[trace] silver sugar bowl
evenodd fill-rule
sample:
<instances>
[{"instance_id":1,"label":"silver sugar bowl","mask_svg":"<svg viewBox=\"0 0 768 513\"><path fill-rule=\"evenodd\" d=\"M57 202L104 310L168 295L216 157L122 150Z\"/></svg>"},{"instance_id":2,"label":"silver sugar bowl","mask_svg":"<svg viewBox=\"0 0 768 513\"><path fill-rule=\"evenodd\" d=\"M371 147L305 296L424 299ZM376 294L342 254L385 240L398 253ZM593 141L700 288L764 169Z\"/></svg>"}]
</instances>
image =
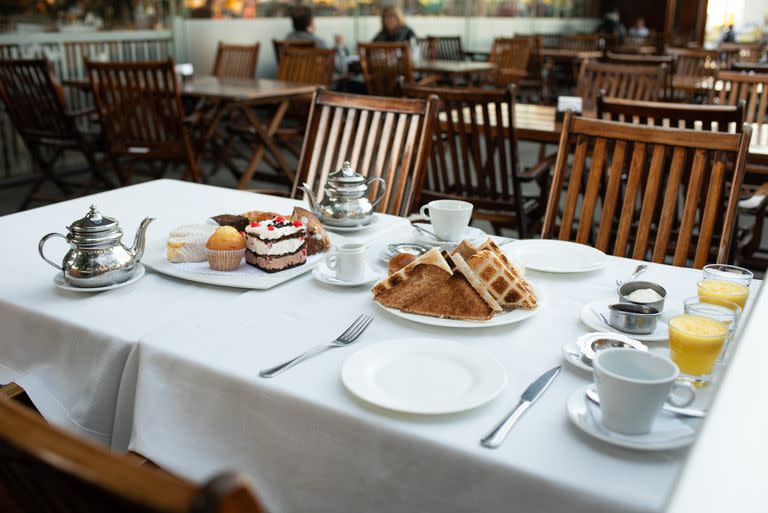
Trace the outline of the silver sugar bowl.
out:
<instances>
[{"instance_id":1,"label":"silver sugar bowl","mask_svg":"<svg viewBox=\"0 0 768 513\"><path fill-rule=\"evenodd\" d=\"M144 252L147 226L155 219L147 217L142 221L134 238L133 246L129 248L121 243L123 233L117 221L113 218L102 216L95 206L91 205L88 213L82 218L72 223L68 228L68 234L49 233L40 240L38 247L40 256L49 264L62 271L65 281L72 286L85 288L104 287L124 282L131 278ZM44 244L52 237L61 237L71 245L60 265L46 258L43 251Z\"/></svg>"}]
</instances>

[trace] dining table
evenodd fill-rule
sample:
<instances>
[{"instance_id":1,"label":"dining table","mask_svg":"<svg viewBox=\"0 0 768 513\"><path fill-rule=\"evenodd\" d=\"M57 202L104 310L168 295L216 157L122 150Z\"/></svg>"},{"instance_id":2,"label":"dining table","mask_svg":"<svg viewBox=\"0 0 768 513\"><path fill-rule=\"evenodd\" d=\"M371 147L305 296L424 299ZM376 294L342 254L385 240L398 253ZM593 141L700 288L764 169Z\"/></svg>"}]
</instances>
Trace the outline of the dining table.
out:
<instances>
[{"instance_id":1,"label":"dining table","mask_svg":"<svg viewBox=\"0 0 768 513\"><path fill-rule=\"evenodd\" d=\"M47 420L119 451L134 450L178 475L200 482L220 470L239 470L247 475L270 511L464 512L468 511L627 512L662 512L688 454L687 448L650 452L634 451L595 440L572 425L565 411L569 399L592 380L592 375L563 361L563 345L592 330L580 320L580 310L591 300L616 297L616 280L628 277L639 262L609 255L600 269L579 273L525 272L540 299L537 311L527 319L503 326L458 328L425 324L396 316L376 305L368 287L336 287L316 280L310 271L265 291L215 286L171 277L151 270L132 285L102 292L66 291L53 284L57 270L40 259L36 244L45 233L60 231L94 206L119 221L127 245L144 216L156 218L148 227L145 257L162 250L169 231L180 224L203 223L212 215L258 210L288 214L304 201L166 179L143 183L0 217L0 238L8 243L0 258L0 382L21 384ZM400 413L365 402L346 388L339 376L345 361L360 350L406 340L453 343L497 361L506 374L506 385L495 399L469 411L440 415ZM407 219L377 213L378 221L360 231L334 235L337 244L346 241L366 244L368 265L386 275L380 256L388 243L423 240ZM501 448L488 450L478 442L515 405L530 382L555 365L563 366L553 384L518 422ZM355 344L327 352L271 379L260 378L258 373L319 343L330 342L360 314L373 316L373 323ZM646 278L666 286L668 315L682 309L683 298L694 295L702 271L647 262ZM511 256L521 242L494 237ZM45 248L49 259L65 253L66 243ZM704 390L696 404L705 408L713 395ZM666 343L648 343L651 350L667 355ZM749 309L761 283L753 279Z\"/></svg>"},{"instance_id":2,"label":"dining table","mask_svg":"<svg viewBox=\"0 0 768 513\"><path fill-rule=\"evenodd\" d=\"M418 72L437 75L446 80L453 81L459 78L463 78L468 81L478 75L494 71L499 68L495 63L487 62L442 60L436 59L434 60L421 60L414 62L413 69Z\"/></svg>"}]
</instances>

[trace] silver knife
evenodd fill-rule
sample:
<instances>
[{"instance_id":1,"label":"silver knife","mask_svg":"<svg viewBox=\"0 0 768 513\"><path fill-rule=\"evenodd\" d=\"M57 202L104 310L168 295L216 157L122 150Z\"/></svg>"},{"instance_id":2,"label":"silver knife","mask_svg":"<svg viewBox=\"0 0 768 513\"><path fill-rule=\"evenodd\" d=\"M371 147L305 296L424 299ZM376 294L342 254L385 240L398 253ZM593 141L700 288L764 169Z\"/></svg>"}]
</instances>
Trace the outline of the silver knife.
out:
<instances>
[{"instance_id":1,"label":"silver knife","mask_svg":"<svg viewBox=\"0 0 768 513\"><path fill-rule=\"evenodd\" d=\"M561 366L556 366L543 374L532 383L528 387L522 394L519 402L515 408L507 415L484 437L480 441L481 445L488 448L498 448L504 441L515 424L525 412L545 391L560 372Z\"/></svg>"}]
</instances>

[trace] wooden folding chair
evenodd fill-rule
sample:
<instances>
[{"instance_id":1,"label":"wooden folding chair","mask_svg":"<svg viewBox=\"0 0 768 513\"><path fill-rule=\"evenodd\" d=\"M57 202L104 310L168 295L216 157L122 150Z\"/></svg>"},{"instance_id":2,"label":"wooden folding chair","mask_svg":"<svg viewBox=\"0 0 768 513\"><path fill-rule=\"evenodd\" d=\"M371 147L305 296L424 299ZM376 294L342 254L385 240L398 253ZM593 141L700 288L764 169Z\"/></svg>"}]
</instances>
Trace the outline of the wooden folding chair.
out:
<instances>
[{"instance_id":1,"label":"wooden folding chair","mask_svg":"<svg viewBox=\"0 0 768 513\"><path fill-rule=\"evenodd\" d=\"M597 106L597 98L601 91L607 96L637 100L654 100L663 95L665 84L666 72L664 66L629 66L591 61L582 61L577 82L576 95L582 98L584 111L594 111Z\"/></svg>"},{"instance_id":2,"label":"wooden folding chair","mask_svg":"<svg viewBox=\"0 0 768 513\"><path fill-rule=\"evenodd\" d=\"M253 45L243 45L229 44L219 41L213 69L211 75L221 78L254 78L257 68L260 45L258 42Z\"/></svg>"},{"instance_id":3,"label":"wooden folding chair","mask_svg":"<svg viewBox=\"0 0 768 513\"><path fill-rule=\"evenodd\" d=\"M410 47L408 43L358 43L358 52L368 94L374 95L395 97L400 95L400 84L413 82L413 70L410 52Z\"/></svg>"}]
</instances>

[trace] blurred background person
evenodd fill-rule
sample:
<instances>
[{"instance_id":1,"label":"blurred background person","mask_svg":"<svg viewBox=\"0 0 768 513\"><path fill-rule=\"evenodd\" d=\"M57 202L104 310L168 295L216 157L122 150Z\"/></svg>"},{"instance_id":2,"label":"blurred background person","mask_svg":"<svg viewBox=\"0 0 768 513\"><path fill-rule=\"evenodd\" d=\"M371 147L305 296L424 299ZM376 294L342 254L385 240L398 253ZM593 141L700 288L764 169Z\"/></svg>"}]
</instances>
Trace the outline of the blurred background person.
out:
<instances>
[{"instance_id":1,"label":"blurred background person","mask_svg":"<svg viewBox=\"0 0 768 513\"><path fill-rule=\"evenodd\" d=\"M736 43L736 35L733 23L727 27L727 28L723 33L720 41L723 43Z\"/></svg>"},{"instance_id":2,"label":"blurred background person","mask_svg":"<svg viewBox=\"0 0 768 513\"><path fill-rule=\"evenodd\" d=\"M650 31L646 25L644 17L638 17L635 22L633 26L628 31L630 36L638 38L646 38L650 36Z\"/></svg>"},{"instance_id":3,"label":"blurred background person","mask_svg":"<svg viewBox=\"0 0 768 513\"><path fill-rule=\"evenodd\" d=\"M414 31L406 25L405 19L402 10L396 6L388 6L383 8L381 15L382 27L381 31L377 34L373 40L375 42L409 42L416 37Z\"/></svg>"},{"instance_id":4,"label":"blurred background person","mask_svg":"<svg viewBox=\"0 0 768 513\"><path fill-rule=\"evenodd\" d=\"M618 37L621 42L626 35L627 31L625 26L621 23L618 9L614 8L606 13L601 22L596 29L594 33Z\"/></svg>"},{"instance_id":5,"label":"blurred background person","mask_svg":"<svg viewBox=\"0 0 768 513\"><path fill-rule=\"evenodd\" d=\"M316 30L314 16L311 9L306 6L297 6L292 9L290 14L294 31L285 36L285 41L313 41L316 48L327 49L328 47L326 42L315 34Z\"/></svg>"}]
</instances>

